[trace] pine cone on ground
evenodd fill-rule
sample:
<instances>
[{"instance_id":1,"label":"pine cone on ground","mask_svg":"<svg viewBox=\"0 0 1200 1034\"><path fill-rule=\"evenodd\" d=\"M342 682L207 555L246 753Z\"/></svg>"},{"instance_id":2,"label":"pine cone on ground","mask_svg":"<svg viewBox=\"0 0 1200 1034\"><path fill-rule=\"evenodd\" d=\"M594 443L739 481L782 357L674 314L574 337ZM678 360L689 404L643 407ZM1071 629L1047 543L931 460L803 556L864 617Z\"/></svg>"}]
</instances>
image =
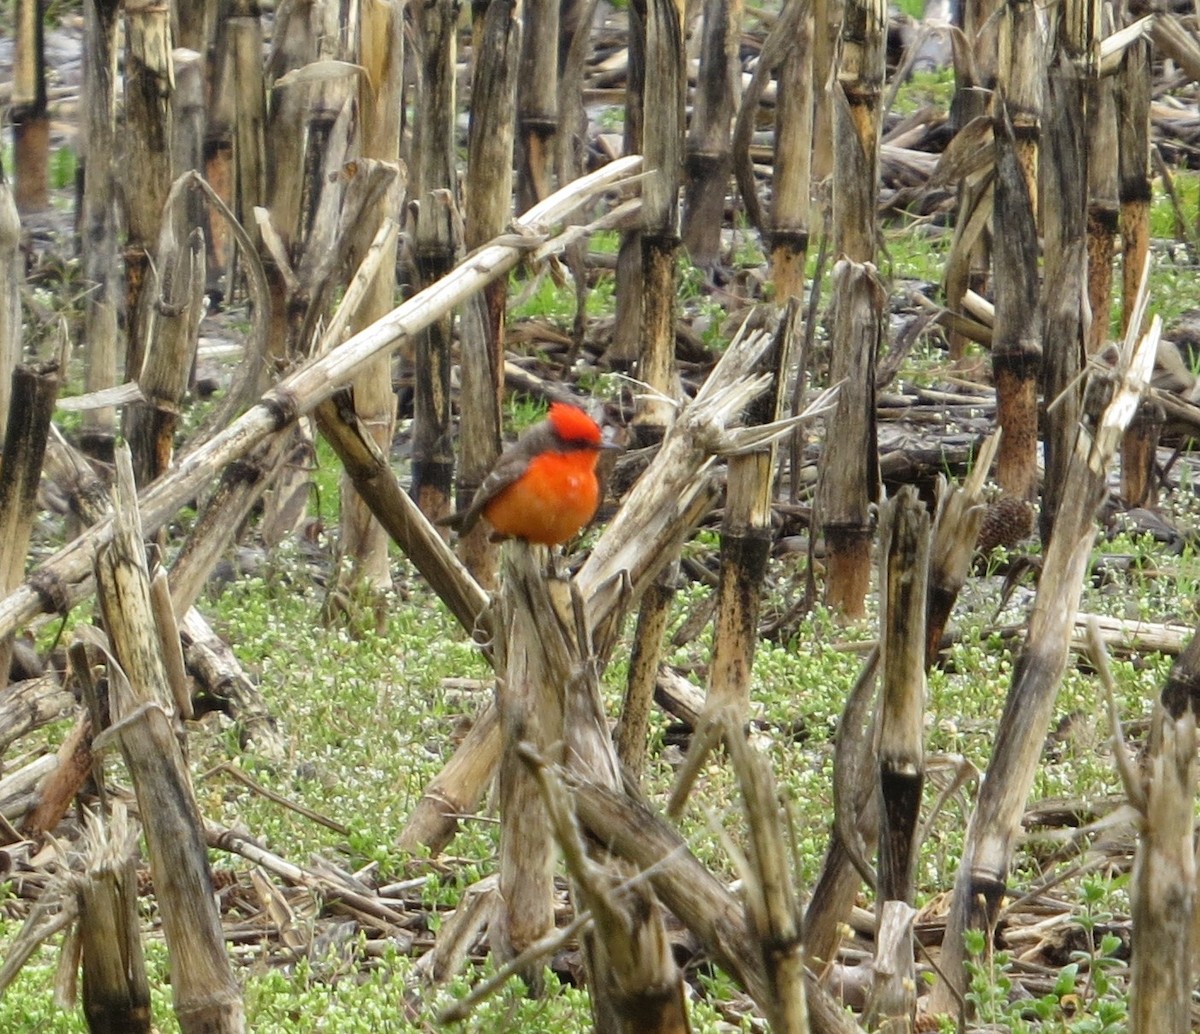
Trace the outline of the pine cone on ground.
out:
<instances>
[{"instance_id":1,"label":"pine cone on ground","mask_svg":"<svg viewBox=\"0 0 1200 1034\"><path fill-rule=\"evenodd\" d=\"M989 503L978 537L977 551L986 555L998 546L1012 548L1032 534L1034 523L1034 508L1030 502L1011 495L1003 495Z\"/></svg>"}]
</instances>

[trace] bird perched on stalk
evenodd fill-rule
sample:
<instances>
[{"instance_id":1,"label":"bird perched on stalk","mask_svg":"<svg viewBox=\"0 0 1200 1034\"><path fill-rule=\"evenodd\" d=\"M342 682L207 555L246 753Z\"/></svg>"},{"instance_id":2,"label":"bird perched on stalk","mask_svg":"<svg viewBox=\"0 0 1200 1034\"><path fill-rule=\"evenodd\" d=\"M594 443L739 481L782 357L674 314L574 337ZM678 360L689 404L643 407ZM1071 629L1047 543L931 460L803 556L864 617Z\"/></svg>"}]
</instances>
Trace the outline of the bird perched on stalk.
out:
<instances>
[{"instance_id":1,"label":"bird perched on stalk","mask_svg":"<svg viewBox=\"0 0 1200 1034\"><path fill-rule=\"evenodd\" d=\"M468 508L440 521L467 534L482 516L493 528L493 538L516 538L544 545L555 545L568 541L590 522L599 505L601 490L596 470L601 451L621 448L605 441L600 426L581 408L557 401L550 405L547 419L527 429L514 444L504 451L481 485Z\"/></svg>"}]
</instances>

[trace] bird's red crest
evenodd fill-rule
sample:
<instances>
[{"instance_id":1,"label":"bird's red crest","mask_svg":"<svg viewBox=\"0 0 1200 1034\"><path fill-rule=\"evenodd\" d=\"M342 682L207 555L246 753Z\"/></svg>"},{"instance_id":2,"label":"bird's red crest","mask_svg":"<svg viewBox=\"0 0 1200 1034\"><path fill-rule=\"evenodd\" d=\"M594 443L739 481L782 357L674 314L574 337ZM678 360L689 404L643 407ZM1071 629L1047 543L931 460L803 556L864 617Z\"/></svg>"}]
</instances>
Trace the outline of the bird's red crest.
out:
<instances>
[{"instance_id":1,"label":"bird's red crest","mask_svg":"<svg viewBox=\"0 0 1200 1034\"><path fill-rule=\"evenodd\" d=\"M554 402L549 407L548 419L556 435L565 441L600 446L602 439L602 431L594 420L580 408L566 403Z\"/></svg>"}]
</instances>

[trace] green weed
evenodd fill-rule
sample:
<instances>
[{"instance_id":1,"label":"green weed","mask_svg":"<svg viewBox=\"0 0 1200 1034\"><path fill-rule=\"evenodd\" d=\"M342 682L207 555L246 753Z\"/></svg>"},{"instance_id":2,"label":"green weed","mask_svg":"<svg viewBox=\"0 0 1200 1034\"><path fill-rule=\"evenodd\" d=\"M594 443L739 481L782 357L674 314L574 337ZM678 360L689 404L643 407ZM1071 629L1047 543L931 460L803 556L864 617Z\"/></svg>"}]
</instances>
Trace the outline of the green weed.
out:
<instances>
[{"instance_id":1,"label":"green weed","mask_svg":"<svg viewBox=\"0 0 1200 1034\"><path fill-rule=\"evenodd\" d=\"M892 110L899 115L910 115L927 106L931 106L947 112L954 95L955 85L953 67L930 71L915 71L899 89ZM917 19L922 17L923 0L900 0L899 5L902 11ZM917 9L913 15L910 9Z\"/></svg>"}]
</instances>

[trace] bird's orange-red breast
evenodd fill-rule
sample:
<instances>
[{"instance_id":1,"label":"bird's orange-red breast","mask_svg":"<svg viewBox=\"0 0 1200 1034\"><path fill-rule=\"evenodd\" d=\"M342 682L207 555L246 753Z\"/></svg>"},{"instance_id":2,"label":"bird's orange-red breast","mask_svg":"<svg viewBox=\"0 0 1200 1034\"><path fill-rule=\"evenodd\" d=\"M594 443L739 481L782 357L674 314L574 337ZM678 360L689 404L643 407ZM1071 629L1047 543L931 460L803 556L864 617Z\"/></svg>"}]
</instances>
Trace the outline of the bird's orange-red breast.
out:
<instances>
[{"instance_id":1,"label":"bird's orange-red breast","mask_svg":"<svg viewBox=\"0 0 1200 1034\"><path fill-rule=\"evenodd\" d=\"M595 469L602 449L617 448L605 442L600 426L581 408L557 401L550 406L547 419L525 431L513 445L503 453L481 485L469 508L448 520L466 534L483 516L499 537L518 538L545 545L561 544L576 535L593 517L600 502L600 486Z\"/></svg>"}]
</instances>

